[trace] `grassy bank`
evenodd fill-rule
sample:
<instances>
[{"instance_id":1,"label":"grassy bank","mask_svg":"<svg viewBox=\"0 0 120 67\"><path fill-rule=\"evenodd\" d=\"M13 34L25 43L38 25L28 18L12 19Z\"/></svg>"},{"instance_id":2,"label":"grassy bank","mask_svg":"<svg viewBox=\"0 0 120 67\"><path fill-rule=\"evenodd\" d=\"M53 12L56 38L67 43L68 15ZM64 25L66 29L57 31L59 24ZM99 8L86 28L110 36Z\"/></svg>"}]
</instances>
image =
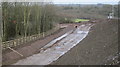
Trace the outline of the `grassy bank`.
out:
<instances>
[{"instance_id":1,"label":"grassy bank","mask_svg":"<svg viewBox=\"0 0 120 67\"><path fill-rule=\"evenodd\" d=\"M89 21L88 19L75 19L74 22L78 22Z\"/></svg>"}]
</instances>

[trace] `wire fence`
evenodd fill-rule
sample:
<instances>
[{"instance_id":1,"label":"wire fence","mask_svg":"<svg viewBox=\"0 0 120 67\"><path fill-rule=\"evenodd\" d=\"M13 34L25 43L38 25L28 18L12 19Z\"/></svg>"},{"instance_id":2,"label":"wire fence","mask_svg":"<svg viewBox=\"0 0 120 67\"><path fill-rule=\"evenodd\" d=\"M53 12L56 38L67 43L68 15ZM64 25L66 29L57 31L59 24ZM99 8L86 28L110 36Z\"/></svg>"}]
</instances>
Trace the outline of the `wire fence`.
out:
<instances>
[{"instance_id":1,"label":"wire fence","mask_svg":"<svg viewBox=\"0 0 120 67\"><path fill-rule=\"evenodd\" d=\"M60 28L58 27L56 27L48 31L43 33L30 36L24 37L23 37L16 39L8 41L2 42L2 50L5 50L9 47L15 47L19 45L28 43L29 42L34 41L46 36L51 34L55 32Z\"/></svg>"}]
</instances>

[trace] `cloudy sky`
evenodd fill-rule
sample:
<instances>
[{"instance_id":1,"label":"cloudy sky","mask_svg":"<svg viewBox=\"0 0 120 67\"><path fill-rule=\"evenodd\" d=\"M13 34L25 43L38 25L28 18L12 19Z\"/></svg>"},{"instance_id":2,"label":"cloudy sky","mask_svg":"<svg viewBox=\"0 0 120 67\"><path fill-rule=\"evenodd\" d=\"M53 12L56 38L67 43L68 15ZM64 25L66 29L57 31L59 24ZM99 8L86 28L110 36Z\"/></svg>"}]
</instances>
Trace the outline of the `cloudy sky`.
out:
<instances>
[{"instance_id":1,"label":"cloudy sky","mask_svg":"<svg viewBox=\"0 0 120 67\"><path fill-rule=\"evenodd\" d=\"M120 1L118 0L51 0L56 4L70 4L68 3L74 4L78 3L83 4L95 4L99 3L108 4L116 4Z\"/></svg>"}]
</instances>

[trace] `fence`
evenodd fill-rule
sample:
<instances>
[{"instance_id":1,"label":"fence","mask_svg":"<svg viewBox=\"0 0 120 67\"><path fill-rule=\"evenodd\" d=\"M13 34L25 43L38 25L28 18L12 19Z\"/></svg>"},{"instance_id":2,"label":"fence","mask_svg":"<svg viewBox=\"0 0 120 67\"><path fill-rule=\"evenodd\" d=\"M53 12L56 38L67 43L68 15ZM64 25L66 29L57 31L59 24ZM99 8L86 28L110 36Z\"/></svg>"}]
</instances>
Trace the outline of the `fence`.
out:
<instances>
[{"instance_id":1,"label":"fence","mask_svg":"<svg viewBox=\"0 0 120 67\"><path fill-rule=\"evenodd\" d=\"M53 33L59 29L59 27L56 27L48 31L43 33L30 36L24 37L17 39L4 42L2 42L2 50L4 50L8 48L9 47L15 47L19 45L27 43L33 41L40 39L42 37L49 35Z\"/></svg>"}]
</instances>

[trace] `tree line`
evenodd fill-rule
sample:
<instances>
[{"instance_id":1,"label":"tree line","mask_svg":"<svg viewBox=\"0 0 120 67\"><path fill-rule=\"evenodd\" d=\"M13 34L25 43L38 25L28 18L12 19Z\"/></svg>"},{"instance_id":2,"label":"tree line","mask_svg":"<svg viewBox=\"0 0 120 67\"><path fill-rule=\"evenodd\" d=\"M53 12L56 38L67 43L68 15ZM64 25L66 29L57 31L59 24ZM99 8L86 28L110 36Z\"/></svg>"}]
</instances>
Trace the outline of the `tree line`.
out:
<instances>
[{"instance_id":1,"label":"tree line","mask_svg":"<svg viewBox=\"0 0 120 67\"><path fill-rule=\"evenodd\" d=\"M5 41L21 37L31 36L31 35L43 33L53 28L54 27L53 23L55 18L54 5L50 3L46 3L38 2L40 3L32 2L2 2L2 16L3 28L3 32L2 41Z\"/></svg>"},{"instance_id":2,"label":"tree line","mask_svg":"<svg viewBox=\"0 0 120 67\"><path fill-rule=\"evenodd\" d=\"M65 4L59 5L58 3L57 7L59 8L59 12L58 10L60 16L63 17L72 19L70 18L88 18L103 19L107 19L110 13L112 13L112 8L114 11L114 16L115 18L119 18L120 10L119 4L112 5L110 4L89 4L83 5L85 4L81 5L83 4Z\"/></svg>"}]
</instances>

